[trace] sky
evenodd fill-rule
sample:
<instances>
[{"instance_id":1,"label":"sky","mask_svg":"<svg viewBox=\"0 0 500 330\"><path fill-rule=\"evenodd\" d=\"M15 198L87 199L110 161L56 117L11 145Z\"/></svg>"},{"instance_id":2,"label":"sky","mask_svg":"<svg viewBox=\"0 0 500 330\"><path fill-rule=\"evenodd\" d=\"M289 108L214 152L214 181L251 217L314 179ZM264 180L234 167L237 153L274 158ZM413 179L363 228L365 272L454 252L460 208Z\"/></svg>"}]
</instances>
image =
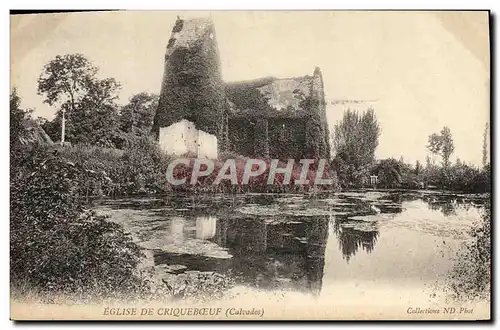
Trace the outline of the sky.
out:
<instances>
[{"instance_id":1,"label":"sky","mask_svg":"<svg viewBox=\"0 0 500 330\"><path fill-rule=\"evenodd\" d=\"M428 135L440 131L445 124L451 129L455 145L455 153L451 156L476 165L481 164L484 126L489 120L489 32L487 12L329 12L325 11L303 12L297 11L217 12L123 11L116 12L53 14L11 16L11 86L17 87L23 107L35 109L34 115L53 119L56 108L44 104L42 96L37 95L37 80L45 65L57 55L71 53L82 53L100 68L99 77L115 77L122 85L119 102L124 105L132 95L141 92L159 93L163 74L163 62L167 44L177 15L186 18L211 16L215 26L221 61L222 76L225 81L236 81L268 76L282 78L312 74L316 66L320 67L323 75L327 105L327 118L331 130L348 106L361 112L371 105L381 125L381 134L376 154L377 158L402 157L408 162L425 161ZM369 102L339 104L339 100L369 100Z\"/></svg>"}]
</instances>

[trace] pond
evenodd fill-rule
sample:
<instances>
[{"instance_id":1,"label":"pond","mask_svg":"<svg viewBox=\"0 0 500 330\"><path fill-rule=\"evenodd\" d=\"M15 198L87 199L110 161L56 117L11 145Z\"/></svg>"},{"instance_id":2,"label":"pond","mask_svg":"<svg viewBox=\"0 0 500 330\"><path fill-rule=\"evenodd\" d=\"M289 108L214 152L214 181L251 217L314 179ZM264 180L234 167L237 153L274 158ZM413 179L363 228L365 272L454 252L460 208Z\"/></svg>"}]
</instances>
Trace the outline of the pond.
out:
<instances>
[{"instance_id":1,"label":"pond","mask_svg":"<svg viewBox=\"0 0 500 330\"><path fill-rule=\"evenodd\" d=\"M171 287L180 279L185 282L193 274L214 274L231 280L231 294L258 297L282 297L286 295L296 295L304 299L336 301L345 306L396 304L409 307L424 303L431 304L437 299L436 288L446 277L463 242L468 239L468 232L481 217L487 196L436 193L429 191L408 191L402 192L380 191L354 191L313 195L269 194L145 197L96 201L95 209L100 213L109 215L111 221L121 223L148 255L146 266L153 267L155 276Z\"/></svg>"}]
</instances>

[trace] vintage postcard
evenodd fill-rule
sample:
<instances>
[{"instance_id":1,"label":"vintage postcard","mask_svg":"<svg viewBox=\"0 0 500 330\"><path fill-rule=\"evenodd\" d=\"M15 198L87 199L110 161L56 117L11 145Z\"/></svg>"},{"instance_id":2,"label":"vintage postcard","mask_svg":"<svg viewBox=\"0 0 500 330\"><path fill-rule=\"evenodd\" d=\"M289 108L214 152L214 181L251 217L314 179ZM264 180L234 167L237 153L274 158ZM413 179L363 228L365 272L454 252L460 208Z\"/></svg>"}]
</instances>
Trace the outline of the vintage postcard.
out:
<instances>
[{"instance_id":1,"label":"vintage postcard","mask_svg":"<svg viewBox=\"0 0 500 330\"><path fill-rule=\"evenodd\" d=\"M10 316L14 320L490 320L491 255L490 78L489 11L109 11L93 12L11 14L10 169Z\"/></svg>"}]
</instances>

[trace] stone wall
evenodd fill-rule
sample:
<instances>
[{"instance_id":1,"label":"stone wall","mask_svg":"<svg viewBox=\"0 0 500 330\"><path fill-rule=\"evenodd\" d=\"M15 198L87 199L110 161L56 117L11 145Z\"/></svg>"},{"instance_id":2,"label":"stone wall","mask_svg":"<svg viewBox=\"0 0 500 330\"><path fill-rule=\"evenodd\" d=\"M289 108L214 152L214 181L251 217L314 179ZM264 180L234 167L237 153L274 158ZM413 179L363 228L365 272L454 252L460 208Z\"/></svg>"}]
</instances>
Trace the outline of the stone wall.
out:
<instances>
[{"instance_id":1,"label":"stone wall","mask_svg":"<svg viewBox=\"0 0 500 330\"><path fill-rule=\"evenodd\" d=\"M213 216L198 216L196 219L196 238L199 239L206 240L211 239L215 236L216 232L217 222L217 217Z\"/></svg>"},{"instance_id":2,"label":"stone wall","mask_svg":"<svg viewBox=\"0 0 500 330\"><path fill-rule=\"evenodd\" d=\"M198 131L193 123L187 120L182 120L169 126L160 128L159 137L159 144L161 149L168 154L180 156L189 153L197 155L198 151Z\"/></svg>"},{"instance_id":3,"label":"stone wall","mask_svg":"<svg viewBox=\"0 0 500 330\"><path fill-rule=\"evenodd\" d=\"M159 143L161 150L168 154L180 156L188 154L200 158L204 158L217 159L218 155L217 144L217 137L214 135L197 129L194 123L184 119L176 123L173 124L168 127L163 127L159 129Z\"/></svg>"},{"instance_id":4,"label":"stone wall","mask_svg":"<svg viewBox=\"0 0 500 330\"><path fill-rule=\"evenodd\" d=\"M212 134L207 133L201 130L198 130L198 148L197 157L199 158L218 159L218 140L216 136Z\"/></svg>"}]
</instances>

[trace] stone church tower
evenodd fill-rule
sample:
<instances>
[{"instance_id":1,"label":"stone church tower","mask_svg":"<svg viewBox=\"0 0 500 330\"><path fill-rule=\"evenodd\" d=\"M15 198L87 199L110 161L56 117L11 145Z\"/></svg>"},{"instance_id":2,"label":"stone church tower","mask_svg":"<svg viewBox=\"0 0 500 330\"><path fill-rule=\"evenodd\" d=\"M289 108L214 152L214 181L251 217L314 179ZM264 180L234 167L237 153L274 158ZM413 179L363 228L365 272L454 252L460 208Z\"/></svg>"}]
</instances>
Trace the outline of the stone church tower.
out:
<instances>
[{"instance_id":1,"label":"stone church tower","mask_svg":"<svg viewBox=\"0 0 500 330\"><path fill-rule=\"evenodd\" d=\"M217 137L222 130L223 120L222 116L225 103L224 87L221 77L219 53L216 40L214 27L211 19L201 19L183 20L178 18L173 29L167 47L164 64L164 74L161 89L158 109L154 119L153 130L159 140L161 148L165 151L179 155L185 153L216 158L218 146Z\"/></svg>"}]
</instances>

